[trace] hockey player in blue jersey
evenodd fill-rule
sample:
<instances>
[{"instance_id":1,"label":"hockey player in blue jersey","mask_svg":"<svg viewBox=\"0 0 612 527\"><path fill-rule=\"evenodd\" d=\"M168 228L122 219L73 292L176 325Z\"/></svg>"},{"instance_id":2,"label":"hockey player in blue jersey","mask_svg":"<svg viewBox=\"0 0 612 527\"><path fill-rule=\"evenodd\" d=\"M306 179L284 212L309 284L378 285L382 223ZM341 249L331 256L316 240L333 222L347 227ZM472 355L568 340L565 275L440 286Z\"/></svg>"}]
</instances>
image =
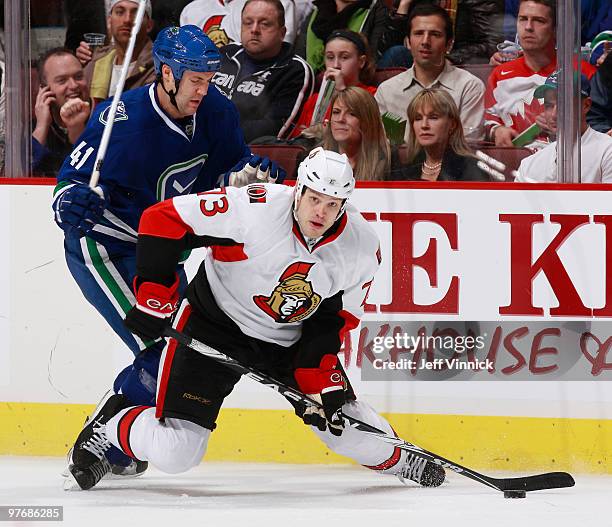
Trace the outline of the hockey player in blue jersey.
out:
<instances>
[{"instance_id":1,"label":"hockey player in blue jersey","mask_svg":"<svg viewBox=\"0 0 612 527\"><path fill-rule=\"evenodd\" d=\"M131 288L135 273L137 232L141 213L152 204L178 195L209 190L217 186L221 175L227 184L245 184L254 179L269 181L282 180L284 172L268 159L252 156L241 132L237 110L210 82L220 64L220 56L214 44L195 26L165 28L157 37L153 49L157 80L153 84L124 93L118 107L98 186L93 191L88 184L110 109L110 100L97 106L84 132L62 166L54 193L53 208L56 222L65 232L64 246L68 268L88 301L92 304L135 355L134 362L117 375L113 388L135 404L154 404L158 366L164 340L145 341L131 334L122 324L125 315L136 302ZM128 474L143 470L117 451L108 454L115 474ZM174 288L181 292L187 283L180 263Z\"/></svg>"}]
</instances>

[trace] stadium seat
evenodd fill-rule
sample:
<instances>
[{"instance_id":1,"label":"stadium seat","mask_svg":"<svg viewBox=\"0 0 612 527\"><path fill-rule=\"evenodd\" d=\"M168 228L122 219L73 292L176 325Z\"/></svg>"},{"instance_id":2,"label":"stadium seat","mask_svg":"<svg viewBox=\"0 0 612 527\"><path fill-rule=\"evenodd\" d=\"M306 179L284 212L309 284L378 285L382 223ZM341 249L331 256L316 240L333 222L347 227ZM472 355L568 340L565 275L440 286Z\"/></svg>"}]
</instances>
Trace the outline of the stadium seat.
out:
<instances>
[{"instance_id":1,"label":"stadium seat","mask_svg":"<svg viewBox=\"0 0 612 527\"><path fill-rule=\"evenodd\" d=\"M504 147L488 146L480 146L479 150L485 154L501 162L506 165L506 170L504 174L506 177L506 181L513 181L514 179L511 174L513 170L518 170L521 160L533 154L532 150L525 148ZM398 147L398 154L400 163L407 164L407 145L402 145Z\"/></svg>"},{"instance_id":2,"label":"stadium seat","mask_svg":"<svg viewBox=\"0 0 612 527\"><path fill-rule=\"evenodd\" d=\"M393 77L406 70L408 68L400 67L390 67L386 68L380 68L376 69L374 77L374 85L379 86L383 82L388 79Z\"/></svg>"},{"instance_id":3,"label":"stadium seat","mask_svg":"<svg viewBox=\"0 0 612 527\"><path fill-rule=\"evenodd\" d=\"M488 82L489 77L495 66L487 64L464 64L466 65L459 66L475 76L481 80L486 86Z\"/></svg>"},{"instance_id":4,"label":"stadium seat","mask_svg":"<svg viewBox=\"0 0 612 527\"><path fill-rule=\"evenodd\" d=\"M505 170L506 181L513 181L514 179L511 174L513 170L518 170L521 160L533 154L533 151L527 148L502 147L492 146L484 146L479 149L487 155L501 162L506 165L506 172Z\"/></svg>"},{"instance_id":5,"label":"stadium seat","mask_svg":"<svg viewBox=\"0 0 612 527\"><path fill-rule=\"evenodd\" d=\"M287 179L295 179L297 172L297 166L300 159L307 151L304 147L296 145L249 145L252 152L254 154L268 157L279 164L287 173Z\"/></svg>"}]
</instances>

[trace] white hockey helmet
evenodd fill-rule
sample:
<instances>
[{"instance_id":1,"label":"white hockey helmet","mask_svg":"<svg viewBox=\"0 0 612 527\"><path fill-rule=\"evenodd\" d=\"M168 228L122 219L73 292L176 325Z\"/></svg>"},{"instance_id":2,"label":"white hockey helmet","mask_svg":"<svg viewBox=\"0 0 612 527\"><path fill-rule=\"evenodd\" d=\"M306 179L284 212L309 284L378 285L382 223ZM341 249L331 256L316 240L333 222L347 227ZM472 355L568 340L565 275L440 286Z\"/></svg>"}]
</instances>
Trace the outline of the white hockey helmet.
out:
<instances>
[{"instance_id":1,"label":"white hockey helmet","mask_svg":"<svg viewBox=\"0 0 612 527\"><path fill-rule=\"evenodd\" d=\"M322 147L317 147L310 152L306 159L301 162L298 168L298 173L295 190L294 210L297 210L298 202L306 187L331 197L343 199L343 204L339 212L338 217L344 212L347 202L355 187L355 180L352 168L346 155L323 149Z\"/></svg>"}]
</instances>

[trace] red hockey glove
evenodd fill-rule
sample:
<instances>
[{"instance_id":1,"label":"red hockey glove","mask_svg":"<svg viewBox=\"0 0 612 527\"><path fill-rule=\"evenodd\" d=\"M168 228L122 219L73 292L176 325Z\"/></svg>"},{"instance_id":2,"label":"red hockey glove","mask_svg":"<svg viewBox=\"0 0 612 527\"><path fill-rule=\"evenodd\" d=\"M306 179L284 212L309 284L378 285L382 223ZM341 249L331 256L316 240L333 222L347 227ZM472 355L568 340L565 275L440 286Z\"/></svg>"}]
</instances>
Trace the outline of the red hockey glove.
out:
<instances>
[{"instance_id":1,"label":"red hockey glove","mask_svg":"<svg viewBox=\"0 0 612 527\"><path fill-rule=\"evenodd\" d=\"M343 376L341 370L337 369L337 357L331 354L323 356L319 368L298 368L295 372L295 378L302 392L323 405L322 410L312 406L307 408L302 417L305 424L315 426L323 432L327 427L332 434L338 436L342 434L344 423L341 408L346 401Z\"/></svg>"},{"instance_id":2,"label":"red hockey glove","mask_svg":"<svg viewBox=\"0 0 612 527\"><path fill-rule=\"evenodd\" d=\"M153 282L139 282L138 276L134 280L134 288L136 295L136 305L127 313L124 323L129 330L144 340L156 340L162 336L178 306L179 297L178 292L179 280L177 275L173 284L169 287Z\"/></svg>"}]
</instances>

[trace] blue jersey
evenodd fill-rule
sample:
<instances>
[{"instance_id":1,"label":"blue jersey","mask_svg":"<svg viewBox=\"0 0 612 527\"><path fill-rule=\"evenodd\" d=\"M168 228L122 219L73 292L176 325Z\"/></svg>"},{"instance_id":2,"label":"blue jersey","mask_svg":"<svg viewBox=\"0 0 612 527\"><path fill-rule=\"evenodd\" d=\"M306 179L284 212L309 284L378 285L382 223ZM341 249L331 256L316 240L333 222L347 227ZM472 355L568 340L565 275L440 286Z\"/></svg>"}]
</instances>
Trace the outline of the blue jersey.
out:
<instances>
[{"instance_id":1,"label":"blue jersey","mask_svg":"<svg viewBox=\"0 0 612 527\"><path fill-rule=\"evenodd\" d=\"M88 236L102 243L111 243L116 240L135 241L140 217L144 209L158 202L178 195L204 191L216 187L218 177L231 168L243 157L250 155L250 151L244 140L236 107L211 84L194 117L187 119L187 125L182 127L162 110L156 95L155 84L124 92L116 114L112 132L100 175L100 185L104 188L107 205L103 219ZM109 112L111 101L107 100L96 107L84 132L75 143L75 148L65 160L58 176L56 198L63 188L74 182L88 183L90 178ZM185 127L191 127L191 138L185 131Z\"/></svg>"}]
</instances>

